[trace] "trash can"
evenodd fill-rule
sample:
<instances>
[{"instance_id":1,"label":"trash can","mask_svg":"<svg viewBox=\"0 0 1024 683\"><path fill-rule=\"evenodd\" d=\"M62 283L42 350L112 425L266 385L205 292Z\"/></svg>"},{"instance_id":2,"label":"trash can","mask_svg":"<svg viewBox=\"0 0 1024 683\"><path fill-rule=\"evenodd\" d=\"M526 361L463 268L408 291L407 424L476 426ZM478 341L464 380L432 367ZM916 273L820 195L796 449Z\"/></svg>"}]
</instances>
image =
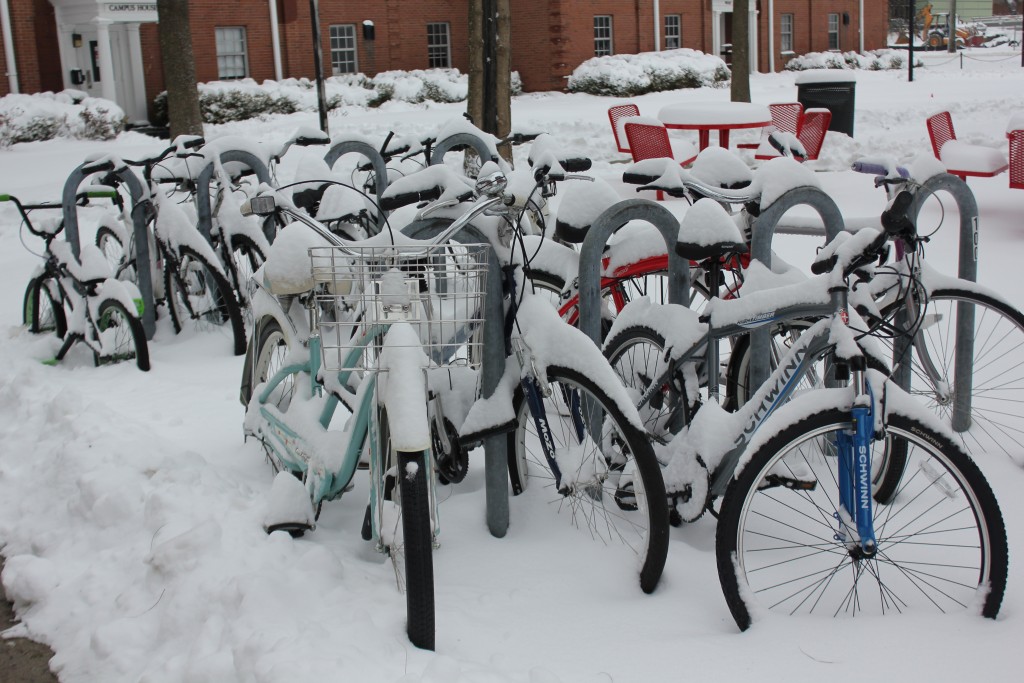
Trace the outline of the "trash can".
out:
<instances>
[{"instance_id":1,"label":"trash can","mask_svg":"<svg viewBox=\"0 0 1024 683\"><path fill-rule=\"evenodd\" d=\"M805 111L810 108L828 108L832 114L829 130L842 133L852 137L854 131L855 77L850 71L842 69L815 69L800 72L795 80L798 90L797 99L803 106Z\"/></svg>"}]
</instances>

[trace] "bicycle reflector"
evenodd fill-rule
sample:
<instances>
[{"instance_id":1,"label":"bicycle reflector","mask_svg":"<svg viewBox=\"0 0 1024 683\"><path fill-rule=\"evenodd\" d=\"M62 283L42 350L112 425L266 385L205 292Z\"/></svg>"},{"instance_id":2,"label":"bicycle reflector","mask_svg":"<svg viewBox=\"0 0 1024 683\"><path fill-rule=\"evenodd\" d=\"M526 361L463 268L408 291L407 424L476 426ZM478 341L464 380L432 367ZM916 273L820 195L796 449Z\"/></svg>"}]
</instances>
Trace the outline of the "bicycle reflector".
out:
<instances>
[{"instance_id":1,"label":"bicycle reflector","mask_svg":"<svg viewBox=\"0 0 1024 683\"><path fill-rule=\"evenodd\" d=\"M259 216L265 216L273 214L276 210L276 203L273 196L261 195L262 196L253 197L243 202L240 207L240 213L244 216L256 215Z\"/></svg>"}]
</instances>

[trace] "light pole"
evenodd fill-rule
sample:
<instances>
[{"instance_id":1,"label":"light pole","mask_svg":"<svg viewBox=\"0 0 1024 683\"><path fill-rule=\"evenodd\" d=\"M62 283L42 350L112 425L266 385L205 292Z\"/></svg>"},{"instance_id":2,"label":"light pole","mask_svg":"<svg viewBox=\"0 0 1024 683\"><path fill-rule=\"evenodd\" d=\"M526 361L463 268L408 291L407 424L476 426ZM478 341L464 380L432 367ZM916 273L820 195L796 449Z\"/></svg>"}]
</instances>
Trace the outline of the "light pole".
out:
<instances>
[{"instance_id":1,"label":"light pole","mask_svg":"<svg viewBox=\"0 0 1024 683\"><path fill-rule=\"evenodd\" d=\"M318 4L318 0L310 0L311 21L313 36L314 65L317 93L320 129L329 135L322 56Z\"/></svg>"}]
</instances>

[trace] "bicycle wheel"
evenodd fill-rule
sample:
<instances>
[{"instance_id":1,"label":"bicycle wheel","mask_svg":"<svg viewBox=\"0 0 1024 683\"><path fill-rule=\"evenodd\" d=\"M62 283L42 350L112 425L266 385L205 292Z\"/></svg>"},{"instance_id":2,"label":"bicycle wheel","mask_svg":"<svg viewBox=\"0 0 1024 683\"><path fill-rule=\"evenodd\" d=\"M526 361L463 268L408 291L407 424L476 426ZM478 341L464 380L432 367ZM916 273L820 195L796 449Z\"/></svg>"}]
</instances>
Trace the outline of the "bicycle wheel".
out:
<instances>
[{"instance_id":1,"label":"bicycle wheel","mask_svg":"<svg viewBox=\"0 0 1024 683\"><path fill-rule=\"evenodd\" d=\"M379 411L379 435L384 466L380 475L384 478L380 529L381 539L392 561L399 587L406 594L407 612L407 633L411 643L421 649L433 650L435 643L435 619L432 553L433 537L430 509L431 505L426 465L429 461L424 452L398 452L393 449L386 411L382 407Z\"/></svg>"},{"instance_id":2,"label":"bicycle wheel","mask_svg":"<svg viewBox=\"0 0 1024 683\"><path fill-rule=\"evenodd\" d=\"M971 315L969 310L960 311L962 303L965 309L973 308L973 332L967 331L974 343L973 358L967 363L973 375L968 429L957 433L968 452L1000 451L1024 465L1024 415L1019 408L1024 400L1024 364L1021 354L1024 349L1024 314L1009 305L985 295L956 288L939 289L931 294L919 332L921 341L945 391L939 393L926 370L915 346L912 364L910 392L923 398L932 410L947 422L952 422L955 394L955 359L958 346L957 325L961 315Z\"/></svg>"},{"instance_id":3,"label":"bicycle wheel","mask_svg":"<svg viewBox=\"0 0 1024 683\"><path fill-rule=\"evenodd\" d=\"M750 349L750 335L745 334L732 339L731 352L725 374L725 408L733 412L746 403L758 387L751 387L749 381ZM771 352L770 366L773 371L802 332L812 325L814 321L804 320L789 320L773 328L771 339ZM814 370L802 379L797 390L820 387L823 383L824 369L823 364L817 364Z\"/></svg>"},{"instance_id":4,"label":"bicycle wheel","mask_svg":"<svg viewBox=\"0 0 1024 683\"><path fill-rule=\"evenodd\" d=\"M95 241L96 246L101 250L117 279L137 283L137 276L134 259L130 258L127 248L114 230L107 226L100 226L97 231Z\"/></svg>"},{"instance_id":5,"label":"bicycle wheel","mask_svg":"<svg viewBox=\"0 0 1024 683\"><path fill-rule=\"evenodd\" d=\"M246 344L244 324L238 303L235 299L230 285L222 273L215 268L203 257L187 246L181 246L179 258L171 258L165 253L164 283L168 306L176 333L181 333L188 325L199 331L214 330L231 333L234 355L244 354Z\"/></svg>"},{"instance_id":6,"label":"bicycle wheel","mask_svg":"<svg viewBox=\"0 0 1024 683\"><path fill-rule=\"evenodd\" d=\"M138 317L130 315L121 302L114 299L105 299L98 305L95 324L101 351L93 353L96 365L111 363L134 359L139 369L145 371L150 369L148 345L142 324Z\"/></svg>"},{"instance_id":7,"label":"bicycle wheel","mask_svg":"<svg viewBox=\"0 0 1024 683\"><path fill-rule=\"evenodd\" d=\"M542 493L570 518L570 524L608 545L623 545L637 557L640 568L640 587L648 594L655 589L663 570L668 548L668 511L664 484L652 448L643 432L631 424L611 398L590 379L571 369L548 365L547 376L552 392L544 401L548 434L554 443L562 478L557 483L543 451L535 422L521 387L515 393L513 404L519 421L515 432L509 435L508 461L513 493L517 495L538 484Z\"/></svg>"},{"instance_id":8,"label":"bicycle wheel","mask_svg":"<svg viewBox=\"0 0 1024 683\"><path fill-rule=\"evenodd\" d=\"M279 322L271 317L266 317L259 323L254 340L254 345L251 367L244 370L249 372L248 383L243 380L243 398L246 405L251 401L253 389L274 376L284 365L284 360L288 353L287 340ZM292 374L277 385L267 402L282 412L286 412L296 391L295 382L296 375Z\"/></svg>"},{"instance_id":9,"label":"bicycle wheel","mask_svg":"<svg viewBox=\"0 0 1024 683\"><path fill-rule=\"evenodd\" d=\"M605 344L605 356L633 398L637 400L656 378L660 377L669 369L664 357L665 340L659 333L646 326L626 328ZM676 372L672 381L661 387L661 391L639 409L645 430L653 442L665 444L689 422L690 416L686 399L685 382L682 372Z\"/></svg>"},{"instance_id":10,"label":"bicycle wheel","mask_svg":"<svg viewBox=\"0 0 1024 683\"><path fill-rule=\"evenodd\" d=\"M37 334L47 332L53 332L59 337L63 337L67 330L66 317L60 298L59 288L56 279L44 274L31 279L26 289L23 304L23 324L27 325L31 332Z\"/></svg>"},{"instance_id":11,"label":"bicycle wheel","mask_svg":"<svg viewBox=\"0 0 1024 683\"><path fill-rule=\"evenodd\" d=\"M764 612L834 616L915 611L952 612L979 608L984 617L996 617L1003 596L1007 574L1007 543L1003 522L995 497L980 471L957 444L913 418L890 412L887 431L908 444L908 467L890 504L873 507L878 553L871 558L840 540L837 524L837 459L831 435L851 428L849 412L829 408L803 417L780 429L757 448L726 491L717 528L716 551L719 576L728 606L741 630L749 628L753 616Z\"/></svg>"}]
</instances>

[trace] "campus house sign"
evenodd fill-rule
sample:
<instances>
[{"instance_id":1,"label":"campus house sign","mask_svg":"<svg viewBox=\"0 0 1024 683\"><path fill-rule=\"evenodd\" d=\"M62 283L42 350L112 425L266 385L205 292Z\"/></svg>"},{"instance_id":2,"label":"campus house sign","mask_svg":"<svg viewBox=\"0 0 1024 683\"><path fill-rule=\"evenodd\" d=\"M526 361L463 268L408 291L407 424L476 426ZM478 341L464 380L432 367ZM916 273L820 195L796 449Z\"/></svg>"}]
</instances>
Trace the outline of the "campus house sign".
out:
<instances>
[{"instance_id":1,"label":"campus house sign","mask_svg":"<svg viewBox=\"0 0 1024 683\"><path fill-rule=\"evenodd\" d=\"M142 2L140 3L101 3L99 6L101 10L101 16L108 19L120 21L132 21L145 22L156 21L157 17L157 6L156 2Z\"/></svg>"}]
</instances>

